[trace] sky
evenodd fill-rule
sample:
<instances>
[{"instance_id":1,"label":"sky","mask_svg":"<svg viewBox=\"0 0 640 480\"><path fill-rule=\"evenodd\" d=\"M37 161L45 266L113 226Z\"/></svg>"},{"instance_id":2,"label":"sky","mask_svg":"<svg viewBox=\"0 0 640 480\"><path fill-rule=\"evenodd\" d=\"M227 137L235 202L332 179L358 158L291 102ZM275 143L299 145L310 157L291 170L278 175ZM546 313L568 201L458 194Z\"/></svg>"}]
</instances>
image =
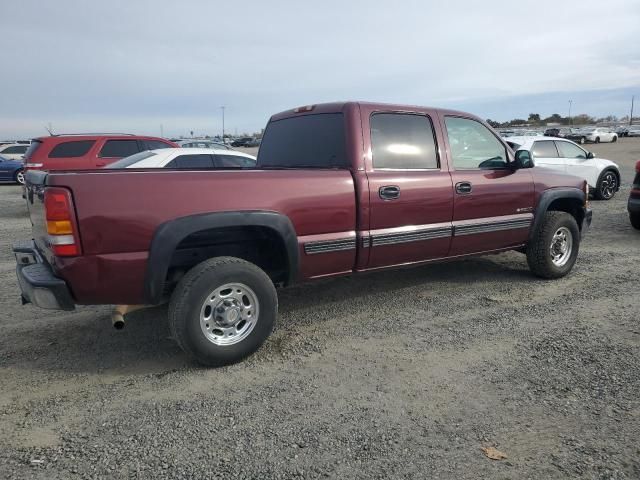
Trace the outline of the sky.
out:
<instances>
[{"instance_id":1,"label":"sky","mask_svg":"<svg viewBox=\"0 0 640 480\"><path fill-rule=\"evenodd\" d=\"M126 132L168 136L217 134L221 132L224 105L226 133L260 131L271 114L301 105L340 100L365 100L456 108L496 120L527 117L530 113L567 115L570 99L574 115L585 113L596 116L628 114L632 94L640 111L640 2L633 0L562 0L549 5L537 1L450 0L446 2L400 0L246 1L241 2L141 0L81 1L3 0L0 4L3 73L0 77L0 139L45 135L48 124L57 133L88 132Z\"/></svg>"}]
</instances>

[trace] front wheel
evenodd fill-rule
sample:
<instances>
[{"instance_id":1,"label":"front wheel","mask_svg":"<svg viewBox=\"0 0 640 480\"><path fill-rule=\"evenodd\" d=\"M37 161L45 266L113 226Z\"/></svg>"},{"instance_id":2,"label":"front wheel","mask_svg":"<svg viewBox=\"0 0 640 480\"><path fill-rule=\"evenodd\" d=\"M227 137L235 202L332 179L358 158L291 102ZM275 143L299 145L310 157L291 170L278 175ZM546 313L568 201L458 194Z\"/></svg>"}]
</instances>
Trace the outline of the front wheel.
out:
<instances>
[{"instance_id":1,"label":"front wheel","mask_svg":"<svg viewBox=\"0 0 640 480\"><path fill-rule=\"evenodd\" d=\"M581 137L579 142L580 144L584 144L586 143L586 139L585 137Z\"/></svg>"},{"instance_id":2,"label":"front wheel","mask_svg":"<svg viewBox=\"0 0 640 480\"><path fill-rule=\"evenodd\" d=\"M629 216L632 227L638 230L640 230L640 213L633 213L635 214L630 213Z\"/></svg>"},{"instance_id":3,"label":"front wheel","mask_svg":"<svg viewBox=\"0 0 640 480\"><path fill-rule=\"evenodd\" d=\"M174 337L181 348L190 356L200 363L207 366L219 366L238 362L258 349L272 332L276 320L278 303L275 287L266 273L254 264L235 257L217 257L205 261L192 268L180 281L172 294L169 306L169 326Z\"/></svg>"},{"instance_id":4,"label":"front wheel","mask_svg":"<svg viewBox=\"0 0 640 480\"><path fill-rule=\"evenodd\" d=\"M578 254L580 241L580 234L577 223L573 216L565 212L551 211L546 213L541 223L527 247L527 262L532 272L537 276L547 279L559 278L568 274L575 263Z\"/></svg>"},{"instance_id":5,"label":"front wheel","mask_svg":"<svg viewBox=\"0 0 640 480\"><path fill-rule=\"evenodd\" d=\"M24 171L21 169L18 169L14 175L14 178L15 182L19 184L24 185L25 183Z\"/></svg>"},{"instance_id":6,"label":"front wheel","mask_svg":"<svg viewBox=\"0 0 640 480\"><path fill-rule=\"evenodd\" d=\"M616 136L615 135L612 139L612 143L618 142L617 141L618 137Z\"/></svg>"},{"instance_id":7,"label":"front wheel","mask_svg":"<svg viewBox=\"0 0 640 480\"><path fill-rule=\"evenodd\" d=\"M618 188L618 179L616 174L612 170L608 170L602 173L597 183L596 188L595 195L597 199L602 200L610 200L615 194Z\"/></svg>"},{"instance_id":8,"label":"front wheel","mask_svg":"<svg viewBox=\"0 0 640 480\"><path fill-rule=\"evenodd\" d=\"M595 138L595 143L598 144L600 143L600 138L598 137Z\"/></svg>"}]
</instances>

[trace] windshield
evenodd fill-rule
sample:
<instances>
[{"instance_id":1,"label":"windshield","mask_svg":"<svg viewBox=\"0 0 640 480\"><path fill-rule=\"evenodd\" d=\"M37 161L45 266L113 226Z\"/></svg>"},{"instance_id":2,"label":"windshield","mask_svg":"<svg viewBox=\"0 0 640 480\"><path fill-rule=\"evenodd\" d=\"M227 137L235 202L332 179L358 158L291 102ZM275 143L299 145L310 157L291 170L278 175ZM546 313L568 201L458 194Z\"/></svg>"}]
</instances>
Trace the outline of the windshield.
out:
<instances>
[{"instance_id":1,"label":"windshield","mask_svg":"<svg viewBox=\"0 0 640 480\"><path fill-rule=\"evenodd\" d=\"M113 169L124 168L128 167L138 162L156 155L156 153L149 151L143 151L124 158L109 165L104 168L109 168Z\"/></svg>"},{"instance_id":2,"label":"windshield","mask_svg":"<svg viewBox=\"0 0 640 480\"><path fill-rule=\"evenodd\" d=\"M267 127L261 143L257 161L258 167L303 168L344 168L348 167L345 143L345 129L343 113L329 113L298 116L270 122Z\"/></svg>"}]
</instances>

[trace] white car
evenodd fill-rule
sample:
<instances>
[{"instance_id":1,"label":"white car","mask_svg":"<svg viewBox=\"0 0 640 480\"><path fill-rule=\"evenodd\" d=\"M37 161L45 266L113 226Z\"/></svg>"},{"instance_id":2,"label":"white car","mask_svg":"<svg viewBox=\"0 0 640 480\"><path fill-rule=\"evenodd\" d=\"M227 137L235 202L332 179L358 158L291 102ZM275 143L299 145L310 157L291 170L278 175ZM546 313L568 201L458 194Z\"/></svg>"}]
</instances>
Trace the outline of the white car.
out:
<instances>
[{"instance_id":1,"label":"white car","mask_svg":"<svg viewBox=\"0 0 640 480\"><path fill-rule=\"evenodd\" d=\"M586 150L575 143L566 139L546 137L509 137L505 140L514 151L521 150L528 150L536 166L549 168L586 179L596 198L606 200L611 199L620 188L620 175L618 165L612 161L595 157L593 153Z\"/></svg>"},{"instance_id":2,"label":"white car","mask_svg":"<svg viewBox=\"0 0 640 480\"><path fill-rule=\"evenodd\" d=\"M231 150L198 148L167 148L140 152L108 165L106 168L161 168L194 169L235 168L251 168L256 166L256 157L244 153Z\"/></svg>"},{"instance_id":3,"label":"white car","mask_svg":"<svg viewBox=\"0 0 640 480\"><path fill-rule=\"evenodd\" d=\"M188 139L182 140L176 142L180 147L185 148L209 148L218 149L231 150L231 147L228 146L221 143L205 139Z\"/></svg>"},{"instance_id":4,"label":"white car","mask_svg":"<svg viewBox=\"0 0 640 480\"><path fill-rule=\"evenodd\" d=\"M577 141L581 144L588 142L598 143L605 142L616 142L618 138L618 134L612 129L604 127L589 127L576 130L566 137Z\"/></svg>"},{"instance_id":5,"label":"white car","mask_svg":"<svg viewBox=\"0 0 640 480\"><path fill-rule=\"evenodd\" d=\"M17 143L8 144L0 145L0 155L6 158L13 160L18 160L22 159L25 153L30 145L28 144Z\"/></svg>"}]
</instances>

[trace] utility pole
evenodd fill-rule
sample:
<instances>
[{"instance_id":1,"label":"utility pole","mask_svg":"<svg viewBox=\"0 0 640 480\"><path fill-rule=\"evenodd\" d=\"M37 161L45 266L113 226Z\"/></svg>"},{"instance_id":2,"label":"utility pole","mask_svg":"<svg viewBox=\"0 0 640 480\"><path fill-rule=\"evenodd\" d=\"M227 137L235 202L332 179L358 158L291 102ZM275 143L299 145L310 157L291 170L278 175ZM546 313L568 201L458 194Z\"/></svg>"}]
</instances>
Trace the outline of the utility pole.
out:
<instances>
[{"instance_id":1,"label":"utility pole","mask_svg":"<svg viewBox=\"0 0 640 480\"><path fill-rule=\"evenodd\" d=\"M569 120L570 125L572 125L571 111L572 105L572 100L570 100L568 101L569 105L569 110L568 114Z\"/></svg>"},{"instance_id":2,"label":"utility pole","mask_svg":"<svg viewBox=\"0 0 640 480\"><path fill-rule=\"evenodd\" d=\"M631 109L629 121L629 125L631 126L633 121L633 117L634 103L635 96L632 96L631 105Z\"/></svg>"},{"instance_id":3,"label":"utility pole","mask_svg":"<svg viewBox=\"0 0 640 480\"><path fill-rule=\"evenodd\" d=\"M221 106L222 114L222 140L224 144L225 132L225 106Z\"/></svg>"}]
</instances>

